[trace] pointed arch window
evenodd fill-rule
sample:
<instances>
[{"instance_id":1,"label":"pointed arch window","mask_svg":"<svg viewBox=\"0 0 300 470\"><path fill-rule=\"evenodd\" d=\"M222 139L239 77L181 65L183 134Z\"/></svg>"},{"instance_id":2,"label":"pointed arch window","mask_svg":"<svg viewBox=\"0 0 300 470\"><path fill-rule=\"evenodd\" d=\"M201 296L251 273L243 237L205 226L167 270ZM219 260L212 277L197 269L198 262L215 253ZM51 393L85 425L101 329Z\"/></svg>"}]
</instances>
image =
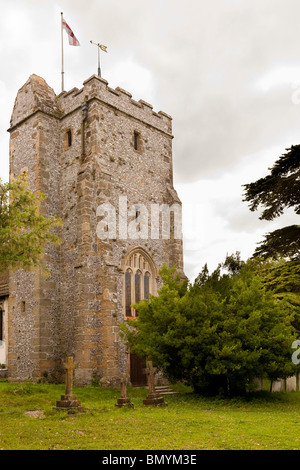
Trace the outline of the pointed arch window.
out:
<instances>
[{"instance_id":1,"label":"pointed arch window","mask_svg":"<svg viewBox=\"0 0 300 470\"><path fill-rule=\"evenodd\" d=\"M144 276L144 298L149 300L150 294L150 273L148 272L146 272Z\"/></svg>"},{"instance_id":2,"label":"pointed arch window","mask_svg":"<svg viewBox=\"0 0 300 470\"><path fill-rule=\"evenodd\" d=\"M125 317L137 317L137 312L132 306L133 304L138 303L143 299L150 299L151 294L156 295L156 277L154 264L147 255L137 251L129 256L125 264L124 289L124 295Z\"/></svg>"},{"instance_id":3,"label":"pointed arch window","mask_svg":"<svg viewBox=\"0 0 300 470\"><path fill-rule=\"evenodd\" d=\"M138 303L140 302L141 298L141 279L142 275L141 271L138 270L135 274L135 302Z\"/></svg>"},{"instance_id":4,"label":"pointed arch window","mask_svg":"<svg viewBox=\"0 0 300 470\"><path fill-rule=\"evenodd\" d=\"M131 269L127 269L125 275L125 304L126 316L132 316L131 309L132 300L131 299L131 283L132 273Z\"/></svg>"}]
</instances>

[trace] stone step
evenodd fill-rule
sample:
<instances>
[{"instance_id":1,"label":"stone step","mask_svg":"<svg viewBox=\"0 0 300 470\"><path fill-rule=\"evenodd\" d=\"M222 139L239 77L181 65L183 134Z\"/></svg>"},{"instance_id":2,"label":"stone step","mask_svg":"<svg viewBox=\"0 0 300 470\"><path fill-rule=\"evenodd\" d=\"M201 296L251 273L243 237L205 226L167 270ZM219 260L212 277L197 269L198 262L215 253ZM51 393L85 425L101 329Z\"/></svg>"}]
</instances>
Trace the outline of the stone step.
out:
<instances>
[{"instance_id":1,"label":"stone step","mask_svg":"<svg viewBox=\"0 0 300 470\"><path fill-rule=\"evenodd\" d=\"M155 386L155 391L161 395L172 395L180 393L171 389L167 386ZM136 386L132 388L141 388L138 386ZM146 386L142 388L148 389L148 387Z\"/></svg>"},{"instance_id":2,"label":"stone step","mask_svg":"<svg viewBox=\"0 0 300 470\"><path fill-rule=\"evenodd\" d=\"M156 386L155 389L155 391L161 395L170 395L177 394L179 393L171 389L167 386Z\"/></svg>"}]
</instances>

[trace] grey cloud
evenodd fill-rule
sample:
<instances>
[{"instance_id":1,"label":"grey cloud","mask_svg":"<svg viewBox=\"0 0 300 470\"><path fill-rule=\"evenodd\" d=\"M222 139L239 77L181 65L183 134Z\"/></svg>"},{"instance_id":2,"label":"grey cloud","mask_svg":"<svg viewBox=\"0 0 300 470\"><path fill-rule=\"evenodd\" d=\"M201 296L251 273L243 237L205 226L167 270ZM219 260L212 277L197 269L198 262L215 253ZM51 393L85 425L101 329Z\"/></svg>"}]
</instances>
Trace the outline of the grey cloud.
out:
<instances>
[{"instance_id":1,"label":"grey cloud","mask_svg":"<svg viewBox=\"0 0 300 470\"><path fill-rule=\"evenodd\" d=\"M0 19L0 52L3 66L0 73L0 81L5 83L5 99L0 120L1 170L7 166L7 130L15 96L19 87L25 83L31 73L41 74L56 91L60 93L60 12L61 10L81 43L81 48L67 48L65 56L66 88L81 87L84 80L97 71L97 57L95 49L89 43L90 39L107 44L109 53L101 56L103 77L107 79L112 87L120 86L128 89L137 100L141 98L150 102L157 111L162 110L172 115L174 139L173 146L175 182L187 186L196 181L210 179L216 183L225 172L234 173L240 186L252 181L252 171L265 172L268 164L276 159L280 153L270 157L268 149L272 147L284 152L285 147L299 143L300 131L300 108L292 100L292 83L300 80L299 43L299 28L300 6L299 0L189 0L128 0L124 3L117 0L61 0L57 3L50 0L15 0L11 2L0 1L2 9ZM241 203L241 192L237 191L226 199L214 184L206 190L207 203L211 210L211 217L223 217L229 234L237 235L243 229L254 235L261 223ZM131 63L144 67L152 80L151 90L144 87L143 97L138 94L142 88L131 81L133 71L129 69ZM225 249L214 239L194 255L186 251L187 265L192 269L194 259ZM263 88L258 87L262 80L284 67L291 68L290 80L279 80ZM113 73L120 63L125 65L117 79ZM252 170L248 181L243 170L245 164ZM12 27L12 19L20 21L20 28Z\"/></svg>"}]
</instances>

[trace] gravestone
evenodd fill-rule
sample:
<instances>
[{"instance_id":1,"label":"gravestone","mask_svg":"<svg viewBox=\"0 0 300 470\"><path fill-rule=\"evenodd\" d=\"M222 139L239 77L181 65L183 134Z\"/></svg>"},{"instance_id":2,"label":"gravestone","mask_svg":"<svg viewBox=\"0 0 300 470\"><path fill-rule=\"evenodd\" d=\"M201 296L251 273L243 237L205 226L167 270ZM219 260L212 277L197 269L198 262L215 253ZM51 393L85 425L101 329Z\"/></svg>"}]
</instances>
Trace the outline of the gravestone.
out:
<instances>
[{"instance_id":1,"label":"gravestone","mask_svg":"<svg viewBox=\"0 0 300 470\"><path fill-rule=\"evenodd\" d=\"M263 379L261 378L256 378L252 380L252 384L254 391L262 391L263 389Z\"/></svg>"},{"instance_id":2,"label":"gravestone","mask_svg":"<svg viewBox=\"0 0 300 470\"><path fill-rule=\"evenodd\" d=\"M116 407L120 407L120 408L125 406L128 407L134 407L130 400L127 396L127 375L123 373L122 372L120 380L121 386L120 390L121 396L122 397L118 398L117 404L115 404Z\"/></svg>"},{"instance_id":3,"label":"gravestone","mask_svg":"<svg viewBox=\"0 0 300 470\"><path fill-rule=\"evenodd\" d=\"M272 392L281 392L283 391L283 387L284 383L282 379L279 380L273 381L272 380L271 391Z\"/></svg>"},{"instance_id":4,"label":"gravestone","mask_svg":"<svg viewBox=\"0 0 300 470\"><path fill-rule=\"evenodd\" d=\"M286 392L292 392L297 391L297 385L296 376L291 376L293 377L288 377L286 380Z\"/></svg>"},{"instance_id":5,"label":"gravestone","mask_svg":"<svg viewBox=\"0 0 300 470\"><path fill-rule=\"evenodd\" d=\"M73 395L73 376L74 370L77 364L73 362L73 357L67 357L64 365L66 370L65 389L65 394L61 396L61 400L56 402L56 409L66 411L72 409L76 409L77 411L81 411L85 410L81 407L81 402L77 399L76 395Z\"/></svg>"},{"instance_id":6,"label":"gravestone","mask_svg":"<svg viewBox=\"0 0 300 470\"><path fill-rule=\"evenodd\" d=\"M161 406L162 405L167 406L167 404L164 400L164 399L160 394L156 392L154 379L154 375L155 369L153 368L152 361L147 361L146 363L146 367L144 371L147 376L147 380L149 393L148 394L145 400L143 400L143 404L146 405L157 405Z\"/></svg>"}]
</instances>

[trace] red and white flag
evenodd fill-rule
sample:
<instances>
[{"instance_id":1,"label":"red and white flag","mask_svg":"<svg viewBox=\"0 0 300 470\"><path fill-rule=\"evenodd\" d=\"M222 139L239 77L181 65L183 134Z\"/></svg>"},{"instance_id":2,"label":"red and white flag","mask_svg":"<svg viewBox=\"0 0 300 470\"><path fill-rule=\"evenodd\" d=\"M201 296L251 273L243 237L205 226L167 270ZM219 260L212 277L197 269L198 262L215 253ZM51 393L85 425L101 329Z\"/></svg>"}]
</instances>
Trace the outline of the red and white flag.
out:
<instances>
[{"instance_id":1,"label":"red and white flag","mask_svg":"<svg viewBox=\"0 0 300 470\"><path fill-rule=\"evenodd\" d=\"M67 33L68 35L69 45L76 46L80 46L80 44L78 40L75 36L73 32L69 26L63 18L62 17L62 22L63 28Z\"/></svg>"}]
</instances>

